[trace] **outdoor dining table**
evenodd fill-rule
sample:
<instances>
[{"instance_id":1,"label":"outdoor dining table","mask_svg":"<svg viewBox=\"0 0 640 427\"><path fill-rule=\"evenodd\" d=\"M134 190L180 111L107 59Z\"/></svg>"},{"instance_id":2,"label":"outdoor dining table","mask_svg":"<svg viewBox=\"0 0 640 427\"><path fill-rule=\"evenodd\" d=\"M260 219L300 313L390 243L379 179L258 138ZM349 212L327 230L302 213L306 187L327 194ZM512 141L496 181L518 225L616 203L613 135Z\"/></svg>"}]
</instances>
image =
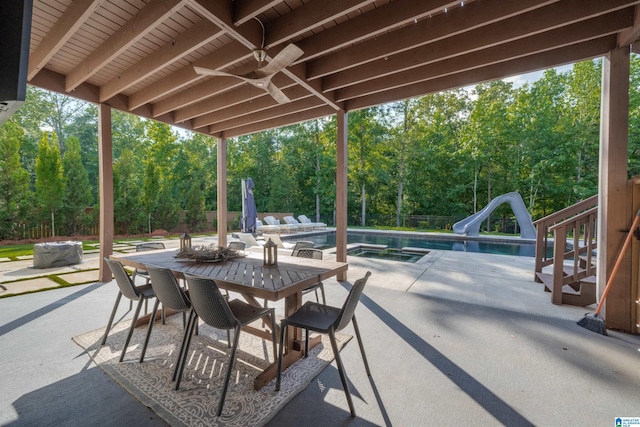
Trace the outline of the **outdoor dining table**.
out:
<instances>
[{"instance_id":1,"label":"outdoor dining table","mask_svg":"<svg viewBox=\"0 0 640 427\"><path fill-rule=\"evenodd\" d=\"M277 266L265 266L262 252L246 251L244 257L230 259L223 262L206 262L174 257L178 251L174 249L150 251L128 254L112 254L110 258L119 261L124 265L144 270L148 266L171 269L178 277L187 274L213 279L220 288L241 294L248 302L257 306L263 306L256 298L272 301L284 300L284 316L289 316L302 306L302 291L314 284L344 272L348 269L348 264L343 262L327 261L287 256L279 250ZM283 363L284 370L304 355L304 346L301 342L303 332L299 329L287 333ZM254 379L254 387L257 391L277 375L277 361L275 361ZM248 327L246 331L271 340L271 333L265 330ZM320 340L310 343L310 348Z\"/></svg>"}]
</instances>

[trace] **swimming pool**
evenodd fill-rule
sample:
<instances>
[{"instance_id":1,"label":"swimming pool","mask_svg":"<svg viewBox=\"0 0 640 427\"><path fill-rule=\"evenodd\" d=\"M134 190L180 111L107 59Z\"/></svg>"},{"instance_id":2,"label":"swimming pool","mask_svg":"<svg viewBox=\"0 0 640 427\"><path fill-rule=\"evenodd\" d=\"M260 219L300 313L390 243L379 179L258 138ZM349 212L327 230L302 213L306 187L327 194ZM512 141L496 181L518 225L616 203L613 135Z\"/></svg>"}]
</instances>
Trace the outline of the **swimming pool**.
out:
<instances>
[{"instance_id":1,"label":"swimming pool","mask_svg":"<svg viewBox=\"0 0 640 427\"><path fill-rule=\"evenodd\" d=\"M390 248L401 249L405 247L411 247L431 249L509 255L535 257L535 243L530 241L522 242L512 242L505 239L476 238L454 235L440 235L426 234L420 235L413 233L384 232L372 230L368 231L353 231L349 230L347 234L347 244L362 243L381 245L386 245ZM313 241L316 247L323 249L335 247L335 231L326 233L305 235L304 237L298 236L288 236L288 240L304 240ZM548 249L552 252L552 247Z\"/></svg>"}]
</instances>

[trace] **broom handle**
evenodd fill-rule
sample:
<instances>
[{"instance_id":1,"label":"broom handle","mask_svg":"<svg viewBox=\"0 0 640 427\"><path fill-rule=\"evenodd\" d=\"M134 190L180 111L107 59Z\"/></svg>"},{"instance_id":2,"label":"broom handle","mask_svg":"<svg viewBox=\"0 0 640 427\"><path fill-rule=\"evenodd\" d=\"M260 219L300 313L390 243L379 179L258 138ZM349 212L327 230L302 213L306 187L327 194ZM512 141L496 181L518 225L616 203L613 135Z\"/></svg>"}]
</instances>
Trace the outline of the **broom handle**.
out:
<instances>
[{"instance_id":1,"label":"broom handle","mask_svg":"<svg viewBox=\"0 0 640 427\"><path fill-rule=\"evenodd\" d=\"M595 312L596 317L599 314L603 306L603 302L604 302L619 268L622 263L626 250L630 244L633 233L637 226L640 221L640 211L639 209L625 240L612 271Z\"/></svg>"}]
</instances>

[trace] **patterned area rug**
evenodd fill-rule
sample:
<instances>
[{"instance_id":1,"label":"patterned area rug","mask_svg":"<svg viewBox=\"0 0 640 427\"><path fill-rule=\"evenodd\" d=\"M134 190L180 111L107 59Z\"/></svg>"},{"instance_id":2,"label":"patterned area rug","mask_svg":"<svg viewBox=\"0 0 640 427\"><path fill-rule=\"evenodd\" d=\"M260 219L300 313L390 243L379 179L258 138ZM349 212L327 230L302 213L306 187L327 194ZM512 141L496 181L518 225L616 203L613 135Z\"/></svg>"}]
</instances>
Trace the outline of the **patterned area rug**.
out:
<instances>
[{"instance_id":1,"label":"patterned area rug","mask_svg":"<svg viewBox=\"0 0 640 427\"><path fill-rule=\"evenodd\" d=\"M253 380L259 372L273 362L272 343L245 332L241 334L238 352L222 414L217 418L216 412L230 354L225 331L220 331L203 324L199 328L199 335L193 337L182 381L178 391L174 390L175 383L171 379L182 337L182 315L168 317L166 326L157 321L153 329L144 362L138 362L147 327L143 326L136 328L123 363L118 361L130 322L127 318L114 326L104 346L99 345L104 328L73 337L74 341L88 353L94 362L130 393L170 424L176 426L260 426L265 424L288 402L311 382L333 359L331 347L327 339L310 351L309 357L301 359L283 373L280 392L274 391L275 379L258 391L253 390ZM350 335L338 335L339 349L351 339Z\"/></svg>"}]
</instances>

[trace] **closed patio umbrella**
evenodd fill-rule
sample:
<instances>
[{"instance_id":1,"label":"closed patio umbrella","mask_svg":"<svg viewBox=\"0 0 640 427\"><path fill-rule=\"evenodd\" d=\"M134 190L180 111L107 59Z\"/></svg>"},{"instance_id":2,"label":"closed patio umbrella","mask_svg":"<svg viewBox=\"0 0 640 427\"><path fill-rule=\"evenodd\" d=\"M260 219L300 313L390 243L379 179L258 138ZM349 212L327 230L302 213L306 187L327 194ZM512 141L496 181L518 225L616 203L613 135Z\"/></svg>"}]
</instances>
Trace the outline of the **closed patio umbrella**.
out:
<instances>
[{"instance_id":1,"label":"closed patio umbrella","mask_svg":"<svg viewBox=\"0 0 640 427\"><path fill-rule=\"evenodd\" d=\"M246 180L242 180L242 220L241 218L242 231L246 233L255 233L256 227L257 211L253 192L254 184L252 178L247 178Z\"/></svg>"}]
</instances>

